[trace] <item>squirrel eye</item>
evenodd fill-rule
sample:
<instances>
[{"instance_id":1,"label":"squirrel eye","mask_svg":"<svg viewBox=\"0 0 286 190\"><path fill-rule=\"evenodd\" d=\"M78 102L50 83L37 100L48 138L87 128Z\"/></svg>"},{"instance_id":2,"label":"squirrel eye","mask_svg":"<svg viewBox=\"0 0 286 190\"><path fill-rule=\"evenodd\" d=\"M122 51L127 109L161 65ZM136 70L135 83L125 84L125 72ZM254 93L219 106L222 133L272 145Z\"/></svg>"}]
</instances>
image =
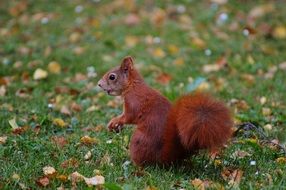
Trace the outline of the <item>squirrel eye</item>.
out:
<instances>
[{"instance_id":1,"label":"squirrel eye","mask_svg":"<svg viewBox=\"0 0 286 190\"><path fill-rule=\"evenodd\" d=\"M111 80L115 80L116 79L116 75L114 74L110 74L109 79Z\"/></svg>"}]
</instances>

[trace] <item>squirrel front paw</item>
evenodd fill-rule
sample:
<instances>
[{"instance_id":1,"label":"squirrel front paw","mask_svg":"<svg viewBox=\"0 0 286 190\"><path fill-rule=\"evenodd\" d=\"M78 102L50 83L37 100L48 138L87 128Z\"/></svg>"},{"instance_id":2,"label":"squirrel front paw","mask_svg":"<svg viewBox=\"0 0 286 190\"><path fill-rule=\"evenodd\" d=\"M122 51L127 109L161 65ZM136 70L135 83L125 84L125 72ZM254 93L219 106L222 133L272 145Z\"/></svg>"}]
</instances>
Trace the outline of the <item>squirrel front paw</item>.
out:
<instances>
[{"instance_id":1,"label":"squirrel front paw","mask_svg":"<svg viewBox=\"0 0 286 190\"><path fill-rule=\"evenodd\" d=\"M120 118L116 117L116 118L111 119L109 123L108 122L108 127L109 131L114 131L118 133L119 132L120 132L123 127L123 124Z\"/></svg>"}]
</instances>

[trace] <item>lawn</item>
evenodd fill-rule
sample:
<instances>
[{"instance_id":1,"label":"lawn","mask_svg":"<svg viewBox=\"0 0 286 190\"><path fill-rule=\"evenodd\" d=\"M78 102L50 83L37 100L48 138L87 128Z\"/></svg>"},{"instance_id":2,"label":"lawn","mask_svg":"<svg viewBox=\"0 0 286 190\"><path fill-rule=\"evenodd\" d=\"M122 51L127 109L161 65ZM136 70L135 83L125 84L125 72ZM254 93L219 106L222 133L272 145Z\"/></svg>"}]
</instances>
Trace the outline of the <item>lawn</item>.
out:
<instances>
[{"instance_id":1,"label":"lawn","mask_svg":"<svg viewBox=\"0 0 286 190\"><path fill-rule=\"evenodd\" d=\"M87 0L61 1L5 0L0 3L0 189L63 189L67 188L90 189L96 188L111 189L209 189L286 189L286 155L275 143L285 148L286 130L286 3L282 1L207 0L203 1L187 0L147 1L120 0L114 1ZM245 122L252 122L260 130L241 130L219 154L210 156L206 151L190 158L180 167L161 168L157 166L142 168L137 167L130 162L128 146L133 129L132 125L118 134L109 132L105 126L112 117L121 113L122 102L120 98L109 97L97 87L97 82L106 71L115 66L128 54L134 57L136 66L140 71L148 84L160 91L172 101L182 94L197 90L206 90L225 102L232 110L236 126ZM89 187L79 174L89 178L96 176L100 180L104 178L106 186Z\"/></svg>"}]
</instances>

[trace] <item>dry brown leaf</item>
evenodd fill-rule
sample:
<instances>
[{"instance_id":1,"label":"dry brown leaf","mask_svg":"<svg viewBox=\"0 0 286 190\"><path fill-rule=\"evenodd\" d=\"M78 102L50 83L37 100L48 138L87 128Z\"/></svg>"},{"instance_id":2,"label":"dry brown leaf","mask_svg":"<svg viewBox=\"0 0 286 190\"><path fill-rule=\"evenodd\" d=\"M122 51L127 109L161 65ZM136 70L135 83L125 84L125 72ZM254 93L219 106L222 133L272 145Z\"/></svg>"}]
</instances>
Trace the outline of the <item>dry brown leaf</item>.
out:
<instances>
[{"instance_id":1,"label":"dry brown leaf","mask_svg":"<svg viewBox=\"0 0 286 190\"><path fill-rule=\"evenodd\" d=\"M205 189L203 181L197 178L193 179L195 180L191 180L191 183L196 189L203 190Z\"/></svg>"},{"instance_id":2,"label":"dry brown leaf","mask_svg":"<svg viewBox=\"0 0 286 190\"><path fill-rule=\"evenodd\" d=\"M0 144L5 144L7 139L7 136L0 136Z\"/></svg>"},{"instance_id":3,"label":"dry brown leaf","mask_svg":"<svg viewBox=\"0 0 286 190\"><path fill-rule=\"evenodd\" d=\"M44 176L45 177L41 177L36 180L37 185L41 186L42 187L47 187L45 186L49 185L50 181L49 181L48 177Z\"/></svg>"},{"instance_id":4,"label":"dry brown leaf","mask_svg":"<svg viewBox=\"0 0 286 190\"><path fill-rule=\"evenodd\" d=\"M61 148L62 148L68 143L64 136L53 136L51 139L55 144Z\"/></svg>"},{"instance_id":5,"label":"dry brown leaf","mask_svg":"<svg viewBox=\"0 0 286 190\"><path fill-rule=\"evenodd\" d=\"M256 18L264 16L264 15L269 13L275 10L275 8L273 4L269 3L270 4L264 4L257 6L250 10L249 15L249 17L254 18Z\"/></svg>"},{"instance_id":6,"label":"dry brown leaf","mask_svg":"<svg viewBox=\"0 0 286 190\"><path fill-rule=\"evenodd\" d=\"M74 158L69 158L71 159L65 160L62 164L61 162L61 167L64 168L77 168L79 165L79 161L78 160Z\"/></svg>"},{"instance_id":7,"label":"dry brown leaf","mask_svg":"<svg viewBox=\"0 0 286 190\"><path fill-rule=\"evenodd\" d=\"M193 38L192 39L192 44L197 47L197 48L202 49L206 48L206 44L205 41L200 38L196 37L195 37Z\"/></svg>"},{"instance_id":8,"label":"dry brown leaf","mask_svg":"<svg viewBox=\"0 0 286 190\"><path fill-rule=\"evenodd\" d=\"M237 150L239 151L235 151L233 154L234 157L237 158L243 158L247 156L250 156L251 154L245 151L243 151Z\"/></svg>"},{"instance_id":9,"label":"dry brown leaf","mask_svg":"<svg viewBox=\"0 0 286 190\"><path fill-rule=\"evenodd\" d=\"M167 14L166 14L165 10L157 8L158 9L156 9L152 12L150 17L149 18L151 19L151 23L156 26L162 26L164 23L166 19Z\"/></svg>"},{"instance_id":10,"label":"dry brown leaf","mask_svg":"<svg viewBox=\"0 0 286 190\"><path fill-rule=\"evenodd\" d=\"M1 86L0 87L0 96L3 96L1 97L5 96L6 92L7 91L5 86L3 85Z\"/></svg>"},{"instance_id":11,"label":"dry brown leaf","mask_svg":"<svg viewBox=\"0 0 286 190\"><path fill-rule=\"evenodd\" d=\"M222 176L224 180L228 181L229 185L237 187L240 183L241 179L243 175L243 171L238 169L234 169L224 168L224 169L221 173Z\"/></svg>"},{"instance_id":12,"label":"dry brown leaf","mask_svg":"<svg viewBox=\"0 0 286 190\"><path fill-rule=\"evenodd\" d=\"M174 60L173 63L175 65L179 65L177 66L184 65L185 62L183 58L178 58Z\"/></svg>"},{"instance_id":13,"label":"dry brown leaf","mask_svg":"<svg viewBox=\"0 0 286 190\"><path fill-rule=\"evenodd\" d=\"M61 113L65 115L71 115L71 112L69 108L65 105L63 105L60 110Z\"/></svg>"},{"instance_id":14,"label":"dry brown leaf","mask_svg":"<svg viewBox=\"0 0 286 190\"><path fill-rule=\"evenodd\" d=\"M133 26L138 25L140 21L140 19L138 15L133 13L131 13L127 15L124 21L126 25Z\"/></svg>"}]
</instances>

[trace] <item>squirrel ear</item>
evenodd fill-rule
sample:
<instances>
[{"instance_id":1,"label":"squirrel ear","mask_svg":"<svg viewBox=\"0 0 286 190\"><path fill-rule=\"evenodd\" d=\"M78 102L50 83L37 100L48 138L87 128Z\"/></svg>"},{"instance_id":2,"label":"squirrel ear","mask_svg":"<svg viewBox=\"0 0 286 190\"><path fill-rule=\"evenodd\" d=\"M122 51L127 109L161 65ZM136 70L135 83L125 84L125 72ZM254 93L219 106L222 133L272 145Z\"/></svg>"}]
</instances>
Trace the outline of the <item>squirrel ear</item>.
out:
<instances>
[{"instance_id":1,"label":"squirrel ear","mask_svg":"<svg viewBox=\"0 0 286 190\"><path fill-rule=\"evenodd\" d=\"M124 58L121 64L120 69L124 71L125 72L127 72L133 70L133 60L131 56L128 56Z\"/></svg>"}]
</instances>

